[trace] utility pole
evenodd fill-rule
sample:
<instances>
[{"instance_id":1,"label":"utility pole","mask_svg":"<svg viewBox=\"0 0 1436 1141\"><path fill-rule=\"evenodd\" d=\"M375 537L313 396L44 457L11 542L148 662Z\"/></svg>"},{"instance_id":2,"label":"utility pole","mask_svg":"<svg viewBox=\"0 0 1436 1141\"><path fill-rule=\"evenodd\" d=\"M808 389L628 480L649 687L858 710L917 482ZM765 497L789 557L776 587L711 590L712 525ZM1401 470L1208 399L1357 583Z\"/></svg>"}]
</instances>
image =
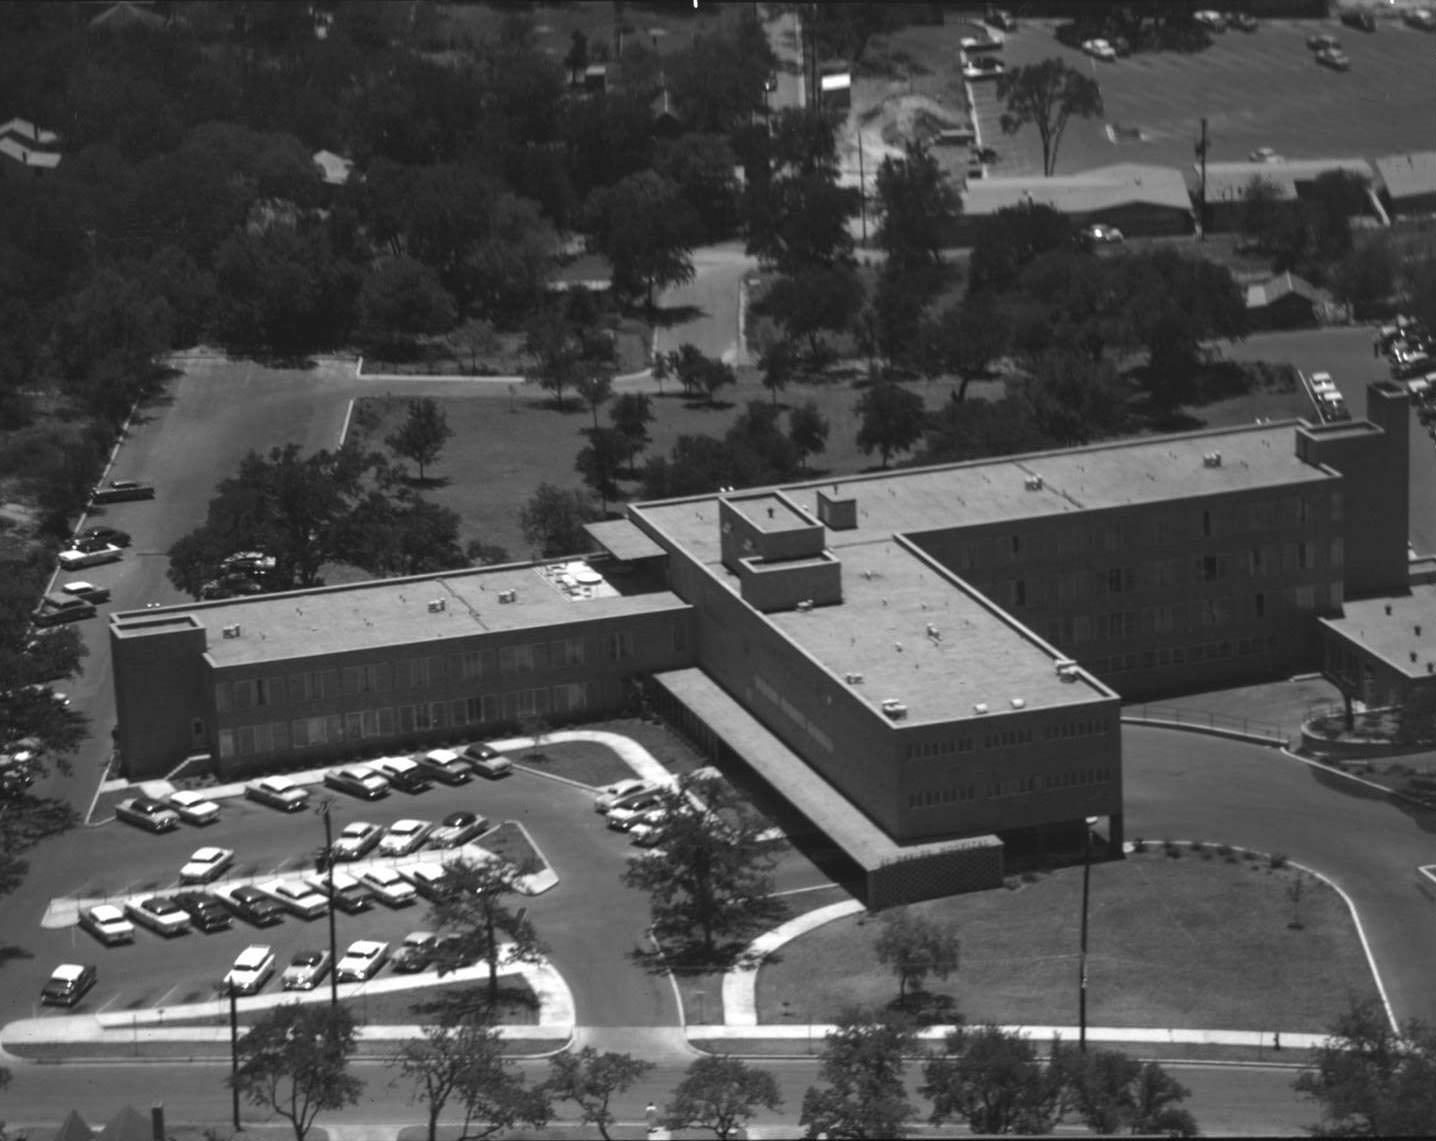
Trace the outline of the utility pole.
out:
<instances>
[{"instance_id":1,"label":"utility pole","mask_svg":"<svg viewBox=\"0 0 1436 1141\"><path fill-rule=\"evenodd\" d=\"M1091 855L1091 830L1096 818L1084 818L1084 858L1079 970L1079 1048L1082 1053L1086 1053L1087 1009L1087 966Z\"/></svg>"},{"instance_id":2,"label":"utility pole","mask_svg":"<svg viewBox=\"0 0 1436 1141\"><path fill-rule=\"evenodd\" d=\"M228 993L230 1021L231 1065L232 1125L237 1134L242 1128L240 1118L240 1093L237 1081L238 1069L237 1047L238 1041L237 996L235 985L232 980L227 980L226 988Z\"/></svg>"},{"instance_id":3,"label":"utility pole","mask_svg":"<svg viewBox=\"0 0 1436 1141\"><path fill-rule=\"evenodd\" d=\"M1201 129L1201 137L1195 146L1195 152L1200 161L1200 182L1198 223L1199 227L1199 240L1205 241L1207 226L1207 157L1208 151L1207 120L1204 116L1200 121Z\"/></svg>"},{"instance_id":4,"label":"utility pole","mask_svg":"<svg viewBox=\"0 0 1436 1141\"><path fill-rule=\"evenodd\" d=\"M337 954L336 912L333 873L334 858L333 853L332 825L330 812L331 802L326 798L322 803L320 809L324 824L325 836L324 861L327 880L329 946L331 959L330 968L331 1012L337 1011L338 1002L337 985L337 969L339 960Z\"/></svg>"}]
</instances>

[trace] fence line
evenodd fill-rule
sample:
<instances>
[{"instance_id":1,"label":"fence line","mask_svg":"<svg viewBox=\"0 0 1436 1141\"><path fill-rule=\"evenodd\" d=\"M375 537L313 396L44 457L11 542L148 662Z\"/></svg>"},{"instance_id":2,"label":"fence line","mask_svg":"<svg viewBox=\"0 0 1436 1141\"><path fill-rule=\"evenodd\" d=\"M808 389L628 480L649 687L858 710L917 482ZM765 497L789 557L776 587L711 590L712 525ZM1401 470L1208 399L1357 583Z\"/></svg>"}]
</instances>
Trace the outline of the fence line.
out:
<instances>
[{"instance_id":1,"label":"fence line","mask_svg":"<svg viewBox=\"0 0 1436 1141\"><path fill-rule=\"evenodd\" d=\"M1268 722L1214 712L1156 705L1127 705L1122 707L1122 715L1126 717L1216 729L1223 729L1265 736L1275 740L1286 741L1291 734L1287 728Z\"/></svg>"}]
</instances>

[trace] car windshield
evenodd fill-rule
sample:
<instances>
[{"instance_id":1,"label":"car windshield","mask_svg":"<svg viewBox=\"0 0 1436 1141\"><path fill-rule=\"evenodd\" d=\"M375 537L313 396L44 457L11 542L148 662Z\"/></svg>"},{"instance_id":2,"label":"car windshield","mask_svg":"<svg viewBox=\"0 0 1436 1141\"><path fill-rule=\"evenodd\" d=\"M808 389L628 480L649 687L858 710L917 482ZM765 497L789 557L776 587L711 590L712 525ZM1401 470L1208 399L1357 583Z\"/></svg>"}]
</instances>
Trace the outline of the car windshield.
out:
<instances>
[{"instance_id":1,"label":"car windshield","mask_svg":"<svg viewBox=\"0 0 1436 1141\"><path fill-rule=\"evenodd\" d=\"M322 956L320 952L302 952L296 955L293 960L293 965L301 967L309 967L316 966L321 960Z\"/></svg>"},{"instance_id":2,"label":"car windshield","mask_svg":"<svg viewBox=\"0 0 1436 1141\"><path fill-rule=\"evenodd\" d=\"M180 911L178 905L167 899L157 898L146 902L145 907L154 914L161 915L172 914Z\"/></svg>"},{"instance_id":3,"label":"car windshield","mask_svg":"<svg viewBox=\"0 0 1436 1141\"><path fill-rule=\"evenodd\" d=\"M356 823L345 826L341 834L342 837L355 838L361 838L372 830L372 825Z\"/></svg>"}]
</instances>

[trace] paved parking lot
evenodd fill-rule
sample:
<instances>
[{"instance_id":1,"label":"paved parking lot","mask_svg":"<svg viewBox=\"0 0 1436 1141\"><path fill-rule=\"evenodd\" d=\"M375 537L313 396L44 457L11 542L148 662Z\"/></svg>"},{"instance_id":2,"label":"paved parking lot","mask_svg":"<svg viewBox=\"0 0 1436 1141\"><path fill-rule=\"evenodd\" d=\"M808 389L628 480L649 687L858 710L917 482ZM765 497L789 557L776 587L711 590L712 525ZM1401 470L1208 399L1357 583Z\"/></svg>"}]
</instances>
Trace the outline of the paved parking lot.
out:
<instances>
[{"instance_id":1,"label":"paved parking lot","mask_svg":"<svg viewBox=\"0 0 1436 1141\"><path fill-rule=\"evenodd\" d=\"M1371 156L1432 147L1436 100L1432 77L1436 56L1436 36L1385 20L1375 34L1363 34L1331 20L1264 21L1256 33L1229 32L1216 36L1212 48L1200 53L1146 53L1109 63L1096 62L1056 41L1054 20L1030 20L1009 36L1003 56L1010 67L1056 56L1096 77L1102 86L1106 121L1072 119L1060 146L1057 174L1068 174L1118 161L1177 166L1190 173L1201 117L1208 118L1211 162L1243 161L1258 146L1271 146L1288 158ZM1041 173L1041 153L1035 131L1029 127L1015 137L1001 133L994 82L974 83L984 142L998 148L1001 158L989 173L1002 177ZM1350 72L1338 73L1316 64L1304 41L1313 33L1335 34L1352 60ZM1142 139L1113 144L1106 131L1107 125L1141 129Z\"/></svg>"}]
</instances>

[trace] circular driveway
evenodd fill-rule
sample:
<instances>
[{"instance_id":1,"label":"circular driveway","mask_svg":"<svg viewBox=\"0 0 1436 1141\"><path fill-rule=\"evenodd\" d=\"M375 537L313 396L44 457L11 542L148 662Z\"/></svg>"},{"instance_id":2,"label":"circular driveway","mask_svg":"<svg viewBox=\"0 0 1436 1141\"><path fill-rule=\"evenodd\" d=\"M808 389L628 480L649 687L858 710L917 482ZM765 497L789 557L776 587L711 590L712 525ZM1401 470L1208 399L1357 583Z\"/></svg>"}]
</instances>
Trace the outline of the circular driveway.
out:
<instances>
[{"instance_id":1,"label":"circular driveway","mask_svg":"<svg viewBox=\"0 0 1436 1141\"><path fill-rule=\"evenodd\" d=\"M1436 812L1405 805L1374 790L1268 748L1180 731L1127 725L1123 731L1126 838L1204 840L1281 853L1327 877L1346 892L1356 908L1393 1011L1399 1020L1436 1018L1436 991L1431 982L1436 953L1436 902L1426 891L1418 866L1436 863Z\"/></svg>"}]
</instances>

